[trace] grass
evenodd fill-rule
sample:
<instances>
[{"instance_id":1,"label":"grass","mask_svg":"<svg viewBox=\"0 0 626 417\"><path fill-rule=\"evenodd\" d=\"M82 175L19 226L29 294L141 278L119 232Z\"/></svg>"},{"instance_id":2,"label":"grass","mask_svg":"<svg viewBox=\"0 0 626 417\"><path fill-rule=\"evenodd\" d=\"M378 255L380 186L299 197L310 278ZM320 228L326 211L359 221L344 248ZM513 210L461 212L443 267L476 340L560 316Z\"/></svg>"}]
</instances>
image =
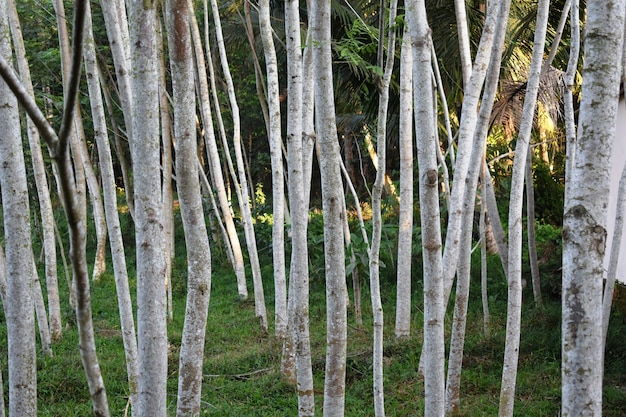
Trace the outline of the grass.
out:
<instances>
[{"instance_id":1,"label":"grass","mask_svg":"<svg viewBox=\"0 0 626 417\"><path fill-rule=\"evenodd\" d=\"M263 334L254 313L253 301L239 301L234 274L221 260L214 257L211 300L208 319L201 415L222 416L290 416L298 414L296 389L282 381L280 375L281 344L270 334ZM497 416L506 319L506 286L497 269L499 260L491 258L490 301L492 323L490 336L484 336L478 279L473 277L462 378L460 416ZM560 394L560 304L558 299L547 295L545 309L537 309L532 302L532 290L527 288L525 292L515 412L516 416L555 416L559 414ZM385 399L387 416L423 416L423 381L418 372L422 340L421 287L416 278L413 292L413 333L409 339L398 341L393 335L395 291L389 271L385 271L382 288L385 313ZM38 357L39 416L89 416L91 412L88 390L79 357L77 333L72 310L64 303L65 337L53 345L54 357ZM113 276L107 272L92 288L93 317L98 351L112 416L125 416L128 399L125 365ZM349 342L347 360L346 416L372 416L372 329L368 290L363 282L364 327L357 328L351 310L349 314ZM624 315L616 311L612 320L607 345L603 416L626 416L626 352ZM168 409L171 416L175 414L179 349L182 329L185 297L185 256L179 254L174 266L174 321L167 326L170 345L168 389ZM313 275L311 282L311 338L317 412L322 410L325 348L325 290L322 276ZM270 268L264 268L264 281L270 321L273 317L273 281ZM0 348L0 364L3 374L5 401L7 401L6 348L5 343ZM4 317L0 314L0 337L6 340ZM62 299L67 300L67 289L61 281ZM131 290L134 297L135 281L131 276ZM453 316L449 310L446 322Z\"/></svg>"}]
</instances>

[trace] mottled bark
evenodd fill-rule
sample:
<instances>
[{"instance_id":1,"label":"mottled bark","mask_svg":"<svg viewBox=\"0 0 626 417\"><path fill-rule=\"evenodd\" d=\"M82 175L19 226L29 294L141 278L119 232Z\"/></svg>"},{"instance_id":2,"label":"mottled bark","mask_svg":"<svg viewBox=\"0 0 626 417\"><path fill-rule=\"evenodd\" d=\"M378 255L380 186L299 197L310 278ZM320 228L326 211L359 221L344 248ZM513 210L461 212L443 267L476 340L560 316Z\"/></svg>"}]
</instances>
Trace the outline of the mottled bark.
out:
<instances>
[{"instance_id":1,"label":"mottled bark","mask_svg":"<svg viewBox=\"0 0 626 417\"><path fill-rule=\"evenodd\" d=\"M621 54L615 54L623 48L625 1L587 3L587 20L583 72L584 83L582 89L575 156L571 168L570 182L566 183L566 193L563 235L562 330L562 416L602 416L602 383L603 367L602 320L602 285L606 244L607 211L610 181L611 156L614 142L621 71Z\"/></svg>"}]
</instances>

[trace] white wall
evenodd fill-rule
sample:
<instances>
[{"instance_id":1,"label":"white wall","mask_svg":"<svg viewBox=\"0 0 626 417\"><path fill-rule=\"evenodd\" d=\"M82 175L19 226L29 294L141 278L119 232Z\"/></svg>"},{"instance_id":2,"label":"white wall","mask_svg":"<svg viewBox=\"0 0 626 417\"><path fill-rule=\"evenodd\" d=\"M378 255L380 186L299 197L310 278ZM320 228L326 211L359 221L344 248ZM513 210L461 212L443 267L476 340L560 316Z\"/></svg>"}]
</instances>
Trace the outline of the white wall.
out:
<instances>
[{"instance_id":1,"label":"white wall","mask_svg":"<svg viewBox=\"0 0 626 417\"><path fill-rule=\"evenodd\" d=\"M608 265L608 260L611 248L612 238L616 214L617 194L618 187L623 168L626 163L626 101L620 100L618 110L616 135L613 153L613 159L611 171L611 191L609 196L608 219L608 226L607 247L605 265ZM626 283L626 230L623 231L620 249L620 256L616 276L619 281Z\"/></svg>"}]
</instances>

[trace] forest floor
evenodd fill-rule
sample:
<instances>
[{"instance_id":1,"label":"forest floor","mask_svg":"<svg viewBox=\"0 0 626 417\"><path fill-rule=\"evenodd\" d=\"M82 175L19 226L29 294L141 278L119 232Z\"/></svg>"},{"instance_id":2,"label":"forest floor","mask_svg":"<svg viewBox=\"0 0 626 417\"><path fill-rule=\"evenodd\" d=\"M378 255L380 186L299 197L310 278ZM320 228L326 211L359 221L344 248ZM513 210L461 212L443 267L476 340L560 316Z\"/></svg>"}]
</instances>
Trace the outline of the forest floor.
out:
<instances>
[{"instance_id":1,"label":"forest floor","mask_svg":"<svg viewBox=\"0 0 626 417\"><path fill-rule=\"evenodd\" d=\"M297 416L297 399L296 388L283 382L280 377L281 345L274 337L272 327L269 334L263 333L254 314L253 295L246 301L238 301L235 276L217 252L214 256L211 300L208 319L201 415L226 416ZM532 299L532 289L525 288L515 411L516 416L558 416L560 404L560 300L557 294L544 294L545 308L537 308ZM489 277L491 319L489 336L484 333L479 278L473 276L463 368L459 416L497 416L506 322L506 285L501 275L496 272ZM395 304L395 287L388 277L383 283L382 293L385 316L384 362L385 382L385 404L387 416L423 416L423 378L417 373L422 342L422 288L420 279L414 279L412 335L401 342L394 338ZM39 416L90 416L91 410L88 391L79 356L77 331L73 312L65 302L63 309L65 329L63 339L53 344L53 357L38 356ZM92 285L92 304L97 347L112 416L125 416L128 411L128 390L114 279L110 271ZM351 308L349 314L347 367L346 416L373 416L371 308L365 275L362 271L363 303L363 325L358 328ZM626 315L614 310L608 338L604 385L604 417L626 416ZM310 311L312 357L317 411L321 414L322 407L325 357L325 292L323 278L319 272L312 271ZM174 319L167 328L170 345L168 389L168 405L170 415L175 415L179 351L184 312L186 267L184 257L178 254L173 271ZM273 323L273 283L271 262L262 262L268 317ZM8 401L6 342L0 345L0 368L3 373L5 401ZM5 316L0 315L0 337L6 340ZM135 297L135 279L131 276L131 294ZM452 306L448 306L447 324L452 320ZM63 299L67 300L67 286L61 285ZM499 262L494 256L488 264L497 266Z\"/></svg>"}]
</instances>

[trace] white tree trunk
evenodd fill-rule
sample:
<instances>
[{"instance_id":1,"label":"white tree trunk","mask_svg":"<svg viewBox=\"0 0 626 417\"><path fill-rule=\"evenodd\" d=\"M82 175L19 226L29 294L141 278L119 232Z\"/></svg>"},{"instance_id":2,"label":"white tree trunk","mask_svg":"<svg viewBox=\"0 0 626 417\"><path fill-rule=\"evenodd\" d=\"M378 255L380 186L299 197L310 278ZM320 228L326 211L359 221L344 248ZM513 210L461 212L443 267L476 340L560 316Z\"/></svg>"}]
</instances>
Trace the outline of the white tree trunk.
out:
<instances>
[{"instance_id":1,"label":"white tree trunk","mask_svg":"<svg viewBox=\"0 0 626 417\"><path fill-rule=\"evenodd\" d=\"M381 199L386 175L386 142L387 118L389 99L389 90L395 57L395 22L397 11L397 1L391 0L389 6L387 46L387 54L384 69L384 73L379 92L379 100L377 134L377 144L378 166L376 178L372 190L372 240L369 259L370 289L372 306L374 335L373 340L373 383L375 416L380 417L385 416L383 373L383 332L384 320L382 303L380 291L380 247L382 227ZM379 31L380 46L384 37L384 31ZM382 52L379 48L379 64L382 64ZM380 16L381 22L385 20L384 13ZM381 10L387 9L381 3Z\"/></svg>"},{"instance_id":2,"label":"white tree trunk","mask_svg":"<svg viewBox=\"0 0 626 417\"><path fill-rule=\"evenodd\" d=\"M345 279L345 261L343 231L343 202L344 197L339 160L340 152L337 135L333 88L330 15L330 0L313 0L310 7L312 20L311 25L311 40L313 44L313 62L315 81L316 128L320 149L320 166L322 189L322 204L324 216L324 241L326 288L327 342L324 396L324 416L343 416L344 409L347 336L347 291Z\"/></svg>"},{"instance_id":3,"label":"white tree trunk","mask_svg":"<svg viewBox=\"0 0 626 417\"><path fill-rule=\"evenodd\" d=\"M287 299L285 267L285 216L284 211L285 203L283 161L282 152L281 117L280 111L278 69L270 17L270 9L269 0L261 0L259 4L259 23L264 50L267 74L267 93L269 116L269 128L268 135L269 139L272 171L273 224L272 229L272 247L274 275L275 307L275 335L280 339L284 338L287 328Z\"/></svg>"},{"instance_id":4,"label":"white tree trunk","mask_svg":"<svg viewBox=\"0 0 626 417\"><path fill-rule=\"evenodd\" d=\"M499 409L499 417L513 416L520 337L522 292L522 217L525 169L539 86L544 52L549 10L549 0L540 0L538 6L533 49L527 84L523 110L516 146L511 182L511 187L509 211L509 236L508 292L506 336Z\"/></svg>"},{"instance_id":5,"label":"white tree trunk","mask_svg":"<svg viewBox=\"0 0 626 417\"><path fill-rule=\"evenodd\" d=\"M532 161L532 150L527 151L527 160L525 168L526 211L527 225L527 240L533 292L534 300L537 306L542 307L543 303L542 300L540 275L537 252L535 225L535 206Z\"/></svg>"},{"instance_id":6,"label":"white tree trunk","mask_svg":"<svg viewBox=\"0 0 626 417\"><path fill-rule=\"evenodd\" d=\"M166 3L168 40L173 87L174 129L176 143L177 187L186 242L188 263L188 283L187 300L180 355L178 390L177 415L181 416L196 415L200 414L200 401L207 315L210 296L211 261L209 244L203 209L198 172L197 153L193 50L190 29L190 2L186 0L170 0Z\"/></svg>"},{"instance_id":7,"label":"white tree trunk","mask_svg":"<svg viewBox=\"0 0 626 417\"><path fill-rule=\"evenodd\" d=\"M241 145L239 108L237 102L232 78L228 64L222 31L217 0L211 0L212 10L218 47L223 74L227 87L233 124L233 145L237 167L237 176L234 181L238 180L237 191L251 267L252 271L255 301L255 313L261 323L261 328L267 332L268 326L262 279L254 229L250 208L249 191Z\"/></svg>"},{"instance_id":8,"label":"white tree trunk","mask_svg":"<svg viewBox=\"0 0 626 417\"><path fill-rule=\"evenodd\" d=\"M27 118L27 132L39 205L39 210L41 214L41 221L43 232L43 241L45 260L45 270L50 332L52 339L59 339L62 334L61 313L57 274L57 256L54 231L54 221L49 190L40 142L40 137L36 127L31 120ZM20 24L14 2L10 0L7 4L15 54L16 62L22 82L30 95L34 98L34 93L24 46Z\"/></svg>"},{"instance_id":9,"label":"white tree trunk","mask_svg":"<svg viewBox=\"0 0 626 417\"><path fill-rule=\"evenodd\" d=\"M119 93L120 103L122 107L124 120L126 128L125 131L129 143L132 143L132 119L134 111L132 100L131 81L130 38L126 8L124 0L111 0L100 3L102 11L116 74L117 85ZM132 218L134 218L134 198L131 177L125 174L126 170L122 169L124 176L125 194L128 208ZM122 153L121 145L117 152Z\"/></svg>"},{"instance_id":10,"label":"white tree trunk","mask_svg":"<svg viewBox=\"0 0 626 417\"><path fill-rule=\"evenodd\" d=\"M31 285L34 304L41 345L42 347L42 353L46 356L52 356L52 344L51 337L43 294L40 281L39 280L37 268L33 258L33 262L32 266L33 272L33 280Z\"/></svg>"},{"instance_id":11,"label":"white tree trunk","mask_svg":"<svg viewBox=\"0 0 626 417\"><path fill-rule=\"evenodd\" d=\"M212 70L212 64L206 65L197 22L194 15L192 18L192 37L194 44L195 55L199 76L197 77L200 113L205 132L205 139L209 168L226 228L233 253L233 266L237 279L239 297L243 300L247 299L248 295L246 284L245 272L243 255L239 239L232 215L226 189L219 156L212 117L206 73L207 66ZM214 83L214 77L210 76L211 82ZM210 46L206 44L207 51Z\"/></svg>"},{"instance_id":12,"label":"white tree trunk","mask_svg":"<svg viewBox=\"0 0 626 417\"><path fill-rule=\"evenodd\" d=\"M2 81L0 84L3 100L0 116L3 126L15 126L18 131L10 133L5 130L0 141L0 162L2 166L0 172L3 212L5 223L4 228L7 245L6 250L7 276L7 292L5 309L7 322L9 393L9 411L10 415L37 416L37 394L34 309L32 291L33 276L32 261L32 249L30 245L30 224L25 172L19 132L19 118L17 111L17 103ZM6 116L9 111L14 112L14 117ZM14 102L12 106L7 103L8 99Z\"/></svg>"},{"instance_id":13,"label":"white tree trunk","mask_svg":"<svg viewBox=\"0 0 626 417\"><path fill-rule=\"evenodd\" d=\"M411 275L413 224L413 160L414 156L413 149L413 130L412 115L413 111L412 82L412 56L410 32L405 25L402 43L400 62L400 118L399 127L400 149L400 206L399 211L397 293L395 331L396 338L410 337L411 307Z\"/></svg>"},{"instance_id":14,"label":"white tree trunk","mask_svg":"<svg viewBox=\"0 0 626 417\"><path fill-rule=\"evenodd\" d=\"M163 177L162 198L164 210L163 217L165 236L165 249L168 255L165 257L166 265L166 271L165 278L167 311L168 321L172 322L173 320L172 265L175 259L175 235L174 212L173 159L173 145L172 135L174 134L172 126L172 116L170 110L170 94L167 90L167 86L166 67L163 40L164 35L161 25L159 25L157 41L160 50L159 69L160 87L161 125L161 132L162 154L161 161Z\"/></svg>"},{"instance_id":15,"label":"white tree trunk","mask_svg":"<svg viewBox=\"0 0 626 417\"><path fill-rule=\"evenodd\" d=\"M287 381L298 384L298 403L299 415L314 415L313 383L309 329L309 282L307 233L308 223L308 200L305 188L305 150L303 125L304 95L304 85L303 60L301 46L299 4L298 0L286 0L285 5L285 22L288 79L287 116L288 193L292 220L291 239L292 243L287 312L287 331L284 342L281 364L281 374Z\"/></svg>"},{"instance_id":16,"label":"white tree trunk","mask_svg":"<svg viewBox=\"0 0 626 417\"><path fill-rule=\"evenodd\" d=\"M458 259L460 237L464 216L462 207L464 203L465 189L472 151L473 139L477 122L477 109L492 50L496 24L501 17L500 12L500 1L494 1L489 4L483 30L475 59L471 76L468 84L464 86L464 96L460 123L457 154L454 169L454 184L451 191L450 204L448 216L448 224L445 241L443 258L444 272L444 301L447 301L453 282Z\"/></svg>"},{"instance_id":17,"label":"white tree trunk","mask_svg":"<svg viewBox=\"0 0 626 417\"><path fill-rule=\"evenodd\" d=\"M457 35L459 42L459 47L461 63L463 87L467 87L469 84L472 71L472 66L470 46L470 37L469 33L465 0L454 0L456 20Z\"/></svg>"},{"instance_id":18,"label":"white tree trunk","mask_svg":"<svg viewBox=\"0 0 626 417\"><path fill-rule=\"evenodd\" d=\"M155 2L134 0L130 2L130 19L132 55L132 88L135 107L132 129L132 148L135 191L135 223L137 271L137 301L138 361L139 376L137 413L141 416L166 417L167 349L165 283L165 258L167 254L164 237L160 159L159 110L159 78L157 65L156 26L157 15Z\"/></svg>"},{"instance_id":19,"label":"white tree trunk","mask_svg":"<svg viewBox=\"0 0 626 417\"><path fill-rule=\"evenodd\" d=\"M566 183L566 197L563 233L562 334L562 416L580 415L602 416L602 388L603 362L602 325L602 296L603 262L605 258L607 210L610 180L611 156L614 142L621 71L621 54L615 54L623 48L625 1L616 1L609 4L592 2L587 5L587 19L583 74L585 82L582 87L582 93L575 158L571 171L570 183Z\"/></svg>"},{"instance_id":20,"label":"white tree trunk","mask_svg":"<svg viewBox=\"0 0 626 417\"><path fill-rule=\"evenodd\" d=\"M446 385L446 413L451 413L458 410L465 335L470 284L471 254L473 223L477 185L480 171L482 164L492 109L498 85L502 51L510 2L505 1L492 6L498 8L497 12L501 17L496 25L495 39L492 45L492 51L485 80L485 87L475 129L469 167L467 172L465 192L462 207L463 225L460 237L460 244L459 259L457 265L457 284L453 323L451 333L450 352Z\"/></svg>"},{"instance_id":21,"label":"white tree trunk","mask_svg":"<svg viewBox=\"0 0 626 417\"><path fill-rule=\"evenodd\" d=\"M437 164L435 136L435 117L433 113L433 89L431 67L431 33L426 17L425 2L421 0L412 0L407 6L407 17L411 35L413 55L414 112L418 153L420 214L422 233L424 288L424 341L422 358L424 357L425 415L435 417L444 415L444 397L445 393L444 380L444 322L443 277Z\"/></svg>"},{"instance_id":22,"label":"white tree trunk","mask_svg":"<svg viewBox=\"0 0 626 417\"><path fill-rule=\"evenodd\" d=\"M96 140L99 158L105 209L116 288L126 363L126 367L129 385L129 394L132 414L136 415L138 372L137 343L132 303L130 293L125 253L118 213L116 188L115 179L100 86L92 28L91 13L88 12L86 23L86 32L84 50L85 69L92 113L94 128L94 136Z\"/></svg>"},{"instance_id":23,"label":"white tree trunk","mask_svg":"<svg viewBox=\"0 0 626 417\"><path fill-rule=\"evenodd\" d=\"M479 230L481 242L481 298L483 310L483 316L484 336L490 336L490 325L491 319L490 315L488 294L487 281L488 274L487 263L487 212L485 201L484 192L485 175L486 165L483 160L481 172L481 182L483 194L482 194L479 226Z\"/></svg>"},{"instance_id":24,"label":"white tree trunk","mask_svg":"<svg viewBox=\"0 0 626 417\"><path fill-rule=\"evenodd\" d=\"M0 124L3 128L0 134L0 185L4 224L4 237L6 244L6 268L7 290L5 301L8 347L9 416L37 416L37 388L34 308L32 292L34 258L31 245L30 214L25 166L21 138L19 113L17 100L4 81L0 79ZM6 61L11 61L11 44L7 13L7 2L3 0L0 4L0 56Z\"/></svg>"}]
</instances>

